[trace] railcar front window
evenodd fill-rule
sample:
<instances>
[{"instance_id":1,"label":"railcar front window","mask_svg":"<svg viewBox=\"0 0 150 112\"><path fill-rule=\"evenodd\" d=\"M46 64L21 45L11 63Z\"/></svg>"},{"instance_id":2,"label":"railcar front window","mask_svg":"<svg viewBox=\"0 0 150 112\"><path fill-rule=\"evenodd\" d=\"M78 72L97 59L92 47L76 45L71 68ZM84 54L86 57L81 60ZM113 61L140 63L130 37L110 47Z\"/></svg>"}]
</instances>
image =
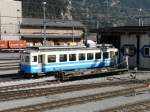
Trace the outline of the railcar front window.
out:
<instances>
[{"instance_id":1,"label":"railcar front window","mask_svg":"<svg viewBox=\"0 0 150 112\"><path fill-rule=\"evenodd\" d=\"M56 62L56 55L48 55L48 63L51 63Z\"/></svg>"},{"instance_id":2,"label":"railcar front window","mask_svg":"<svg viewBox=\"0 0 150 112\"><path fill-rule=\"evenodd\" d=\"M93 60L93 53L87 53L87 60Z\"/></svg>"},{"instance_id":3,"label":"railcar front window","mask_svg":"<svg viewBox=\"0 0 150 112\"><path fill-rule=\"evenodd\" d=\"M76 61L76 54L69 54L69 61Z\"/></svg>"},{"instance_id":4,"label":"railcar front window","mask_svg":"<svg viewBox=\"0 0 150 112\"><path fill-rule=\"evenodd\" d=\"M79 60L85 60L85 54L81 53L83 54L79 54Z\"/></svg>"},{"instance_id":5,"label":"railcar front window","mask_svg":"<svg viewBox=\"0 0 150 112\"><path fill-rule=\"evenodd\" d=\"M59 61L62 62L66 62L67 60L67 54L61 54L59 57Z\"/></svg>"},{"instance_id":6,"label":"railcar front window","mask_svg":"<svg viewBox=\"0 0 150 112\"><path fill-rule=\"evenodd\" d=\"M37 56L32 56L32 62L37 62Z\"/></svg>"},{"instance_id":7,"label":"railcar front window","mask_svg":"<svg viewBox=\"0 0 150 112\"><path fill-rule=\"evenodd\" d=\"M110 58L114 58L115 56L115 52L114 51L110 51Z\"/></svg>"},{"instance_id":8,"label":"railcar front window","mask_svg":"<svg viewBox=\"0 0 150 112\"><path fill-rule=\"evenodd\" d=\"M103 59L108 59L109 57L109 56L108 52L104 52L103 55Z\"/></svg>"},{"instance_id":9,"label":"railcar front window","mask_svg":"<svg viewBox=\"0 0 150 112\"><path fill-rule=\"evenodd\" d=\"M29 63L28 62L30 61L29 56L26 56L25 58L25 62Z\"/></svg>"},{"instance_id":10,"label":"railcar front window","mask_svg":"<svg viewBox=\"0 0 150 112\"><path fill-rule=\"evenodd\" d=\"M115 52L115 56L118 56L118 52Z\"/></svg>"},{"instance_id":11,"label":"railcar front window","mask_svg":"<svg viewBox=\"0 0 150 112\"><path fill-rule=\"evenodd\" d=\"M99 52L100 53L95 53L95 59L101 59L101 53Z\"/></svg>"}]
</instances>

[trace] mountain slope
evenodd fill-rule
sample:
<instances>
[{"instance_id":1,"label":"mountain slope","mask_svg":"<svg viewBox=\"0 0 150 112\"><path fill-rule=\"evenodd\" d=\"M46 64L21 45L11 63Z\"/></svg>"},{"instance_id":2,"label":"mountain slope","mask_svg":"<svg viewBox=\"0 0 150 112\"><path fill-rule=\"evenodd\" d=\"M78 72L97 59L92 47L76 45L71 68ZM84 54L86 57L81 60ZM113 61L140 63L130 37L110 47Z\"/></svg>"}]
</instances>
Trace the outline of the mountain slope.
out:
<instances>
[{"instance_id":1,"label":"mountain slope","mask_svg":"<svg viewBox=\"0 0 150 112\"><path fill-rule=\"evenodd\" d=\"M141 20L143 16L145 17L149 16L148 17L143 19L144 23L149 24L149 22L150 10L148 10L150 5L150 0L45 0L47 1L46 10L46 14L47 18L54 19L71 19L78 20L86 24L87 26L95 28L98 24L96 23L99 23L101 27L109 26L113 26L132 25L138 25L138 20L140 16ZM23 0L23 17L38 17L42 18L43 16L42 1L44 0Z\"/></svg>"}]
</instances>

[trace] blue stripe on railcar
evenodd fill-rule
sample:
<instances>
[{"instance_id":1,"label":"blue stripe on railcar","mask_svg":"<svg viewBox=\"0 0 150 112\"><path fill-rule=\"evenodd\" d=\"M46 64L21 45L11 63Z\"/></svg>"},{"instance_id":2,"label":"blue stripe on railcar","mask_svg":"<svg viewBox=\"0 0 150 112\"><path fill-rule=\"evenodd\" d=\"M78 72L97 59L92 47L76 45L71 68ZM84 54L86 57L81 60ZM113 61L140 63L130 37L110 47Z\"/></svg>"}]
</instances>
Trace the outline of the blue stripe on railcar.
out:
<instances>
[{"instance_id":1,"label":"blue stripe on railcar","mask_svg":"<svg viewBox=\"0 0 150 112\"><path fill-rule=\"evenodd\" d=\"M26 73L32 74L37 73L42 73L42 70L39 65L40 64L32 65L21 64L21 70L25 72Z\"/></svg>"},{"instance_id":2,"label":"blue stripe on railcar","mask_svg":"<svg viewBox=\"0 0 150 112\"><path fill-rule=\"evenodd\" d=\"M21 65L21 69L25 71L25 73L42 73L53 72L67 70L75 70L87 68L96 68L107 67L112 65L111 59L106 59L104 60L96 60L86 61L70 62L53 63L47 64L43 64L42 66L38 64L36 65Z\"/></svg>"},{"instance_id":3,"label":"blue stripe on railcar","mask_svg":"<svg viewBox=\"0 0 150 112\"><path fill-rule=\"evenodd\" d=\"M92 68L101 67L110 66L110 60L102 61L103 60L99 61L101 60L97 61L87 61L73 62L58 63L52 64L46 64L44 67L44 72L58 71L65 70L75 70L87 68Z\"/></svg>"}]
</instances>

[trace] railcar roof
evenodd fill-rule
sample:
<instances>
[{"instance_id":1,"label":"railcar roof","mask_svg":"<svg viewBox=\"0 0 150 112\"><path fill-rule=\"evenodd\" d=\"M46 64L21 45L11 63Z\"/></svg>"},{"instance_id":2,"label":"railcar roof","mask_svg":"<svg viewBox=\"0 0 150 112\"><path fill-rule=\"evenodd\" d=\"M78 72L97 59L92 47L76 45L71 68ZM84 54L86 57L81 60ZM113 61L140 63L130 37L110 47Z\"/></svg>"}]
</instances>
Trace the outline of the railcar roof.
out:
<instances>
[{"instance_id":1,"label":"railcar roof","mask_svg":"<svg viewBox=\"0 0 150 112\"><path fill-rule=\"evenodd\" d=\"M60 47L56 46L52 46L54 47L30 47L26 48L26 50L24 51L29 52L35 52L39 51L43 52L56 51L64 51L79 50L101 50L105 49L105 50L109 48L115 48L111 46L112 47L108 46L101 46L93 47L79 46L74 46L70 47L66 46L58 46Z\"/></svg>"}]
</instances>

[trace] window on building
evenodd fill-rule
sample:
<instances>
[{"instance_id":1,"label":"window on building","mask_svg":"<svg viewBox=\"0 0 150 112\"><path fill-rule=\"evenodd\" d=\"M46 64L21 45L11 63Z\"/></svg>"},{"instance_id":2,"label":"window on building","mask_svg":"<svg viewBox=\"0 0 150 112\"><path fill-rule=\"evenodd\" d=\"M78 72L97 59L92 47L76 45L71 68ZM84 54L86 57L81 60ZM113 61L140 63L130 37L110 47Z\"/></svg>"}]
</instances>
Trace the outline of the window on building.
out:
<instances>
[{"instance_id":1,"label":"window on building","mask_svg":"<svg viewBox=\"0 0 150 112\"><path fill-rule=\"evenodd\" d=\"M69 61L76 61L76 54L69 54Z\"/></svg>"},{"instance_id":2,"label":"window on building","mask_svg":"<svg viewBox=\"0 0 150 112\"><path fill-rule=\"evenodd\" d=\"M144 55L146 56L150 56L150 47L145 47L144 50Z\"/></svg>"},{"instance_id":3,"label":"window on building","mask_svg":"<svg viewBox=\"0 0 150 112\"><path fill-rule=\"evenodd\" d=\"M48 63L51 63L56 62L56 55L48 55Z\"/></svg>"},{"instance_id":4,"label":"window on building","mask_svg":"<svg viewBox=\"0 0 150 112\"><path fill-rule=\"evenodd\" d=\"M37 62L37 56L32 56L32 62Z\"/></svg>"},{"instance_id":5,"label":"window on building","mask_svg":"<svg viewBox=\"0 0 150 112\"><path fill-rule=\"evenodd\" d=\"M86 54L83 53L79 54L79 60L85 60L85 55Z\"/></svg>"},{"instance_id":6,"label":"window on building","mask_svg":"<svg viewBox=\"0 0 150 112\"><path fill-rule=\"evenodd\" d=\"M61 54L59 57L59 61L62 62L66 62L67 60L67 54Z\"/></svg>"},{"instance_id":7,"label":"window on building","mask_svg":"<svg viewBox=\"0 0 150 112\"><path fill-rule=\"evenodd\" d=\"M87 60L93 60L93 53L87 53Z\"/></svg>"},{"instance_id":8,"label":"window on building","mask_svg":"<svg viewBox=\"0 0 150 112\"><path fill-rule=\"evenodd\" d=\"M102 53L99 52L95 53L95 59L101 59L101 54Z\"/></svg>"},{"instance_id":9,"label":"window on building","mask_svg":"<svg viewBox=\"0 0 150 112\"><path fill-rule=\"evenodd\" d=\"M103 59L108 59L109 57L109 53L107 52L103 52Z\"/></svg>"}]
</instances>

